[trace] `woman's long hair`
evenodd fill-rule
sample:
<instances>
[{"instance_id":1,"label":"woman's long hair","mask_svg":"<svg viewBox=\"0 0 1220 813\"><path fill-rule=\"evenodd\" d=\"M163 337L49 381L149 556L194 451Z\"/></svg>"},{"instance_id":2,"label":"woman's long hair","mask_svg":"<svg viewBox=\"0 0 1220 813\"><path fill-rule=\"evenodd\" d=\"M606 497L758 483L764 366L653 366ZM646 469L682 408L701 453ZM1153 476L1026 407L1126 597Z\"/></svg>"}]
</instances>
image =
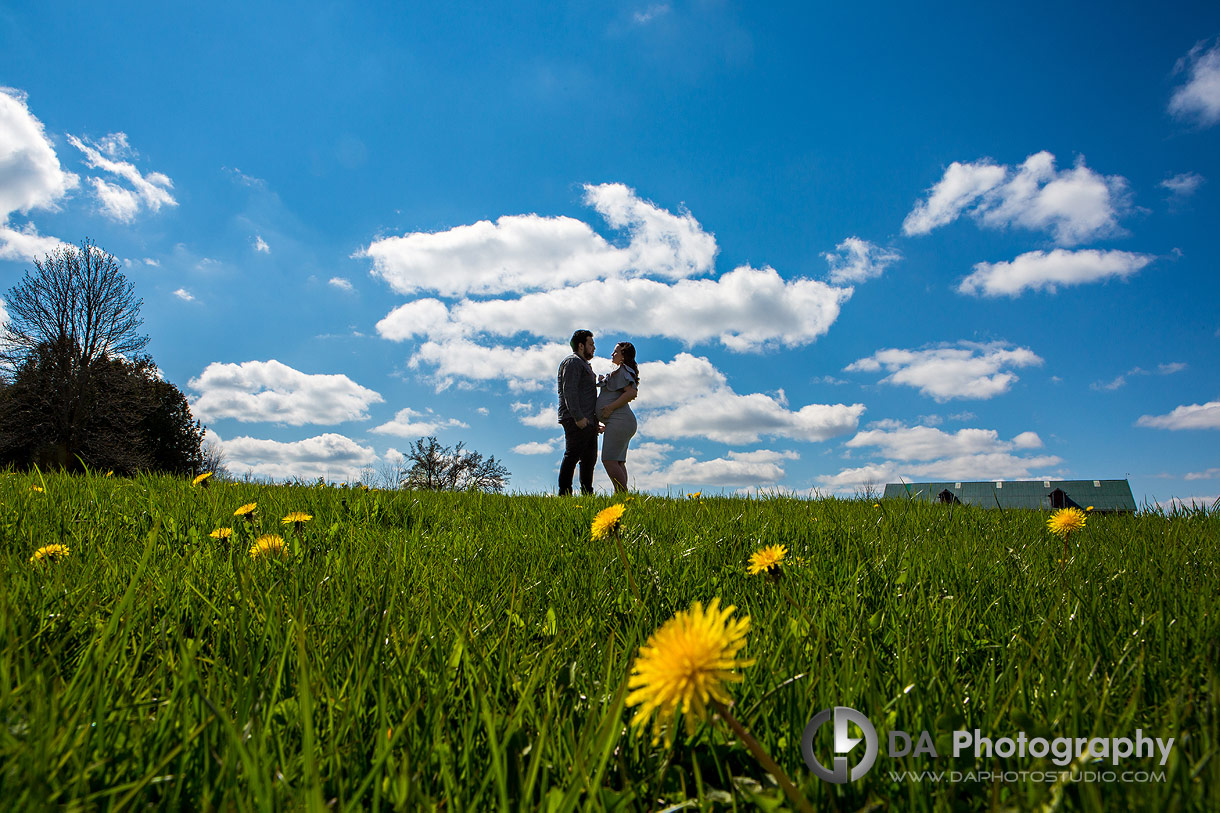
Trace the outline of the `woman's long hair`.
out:
<instances>
[{"instance_id":1,"label":"woman's long hair","mask_svg":"<svg viewBox=\"0 0 1220 813\"><path fill-rule=\"evenodd\" d=\"M623 364L628 367L634 372L636 380L636 385L638 388L639 378L639 370L636 361L636 351L634 345L629 342L621 342L617 344L615 349L621 351L623 359Z\"/></svg>"}]
</instances>

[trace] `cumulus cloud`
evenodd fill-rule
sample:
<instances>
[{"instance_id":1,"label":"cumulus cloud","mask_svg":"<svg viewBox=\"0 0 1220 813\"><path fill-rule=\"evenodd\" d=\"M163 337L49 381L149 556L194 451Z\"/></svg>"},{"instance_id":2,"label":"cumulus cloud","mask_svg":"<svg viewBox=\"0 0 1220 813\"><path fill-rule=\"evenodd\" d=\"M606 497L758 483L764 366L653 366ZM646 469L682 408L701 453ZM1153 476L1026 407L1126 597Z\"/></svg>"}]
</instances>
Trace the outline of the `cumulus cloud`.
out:
<instances>
[{"instance_id":1,"label":"cumulus cloud","mask_svg":"<svg viewBox=\"0 0 1220 813\"><path fill-rule=\"evenodd\" d=\"M700 395L671 409L646 414L641 419L641 431L651 437L671 439L686 438L701 438L728 444L756 443L763 437L774 437L811 442L821 441L854 431L865 408L863 404L809 404L793 412L773 396L760 393L738 394L726 387L714 392Z\"/></svg>"},{"instance_id":2,"label":"cumulus cloud","mask_svg":"<svg viewBox=\"0 0 1220 813\"><path fill-rule=\"evenodd\" d=\"M901 254L895 250L883 248L855 236L846 239L837 245L834 253L827 253L823 255L830 267L830 281L835 284L857 283L881 276L887 267L901 258Z\"/></svg>"},{"instance_id":3,"label":"cumulus cloud","mask_svg":"<svg viewBox=\"0 0 1220 813\"><path fill-rule=\"evenodd\" d=\"M507 336L525 333L540 336L569 335L573 324L597 324L601 332L672 338L689 345L715 341L736 352L756 351L783 343L809 344L827 331L839 315L840 307L853 291L808 279L784 280L774 269L743 266L712 280L682 280L673 284L644 279L619 279L588 282L568 288L535 293L511 299L464 300L450 308L436 299L416 300L398 307L377 324L379 335L396 341L425 336L442 337L478 333Z\"/></svg>"},{"instance_id":4,"label":"cumulus cloud","mask_svg":"<svg viewBox=\"0 0 1220 813\"><path fill-rule=\"evenodd\" d=\"M114 133L96 142L69 135L68 140L83 153L87 164L130 184L126 187L96 176L88 179L100 204L103 213L117 221L130 223L143 207L155 212L163 206L176 206L177 202L170 191L174 186L169 177L160 172L141 173L132 162L118 159L136 156L123 133Z\"/></svg>"},{"instance_id":5,"label":"cumulus cloud","mask_svg":"<svg viewBox=\"0 0 1220 813\"><path fill-rule=\"evenodd\" d=\"M1194 120L1204 126L1210 126L1220 121L1220 42L1215 43L1209 48L1205 48L1206 42L1200 42L1176 64L1175 73L1185 73L1188 80L1174 91L1168 106L1169 112L1180 118Z\"/></svg>"},{"instance_id":6,"label":"cumulus cloud","mask_svg":"<svg viewBox=\"0 0 1220 813\"><path fill-rule=\"evenodd\" d=\"M33 223L17 226L10 223L11 216L17 213L26 214L35 209L56 210L60 200L80 184L78 176L63 170L53 145L47 136L43 124L28 110L26 93L12 88L0 87L0 259L25 260L50 252L64 244L57 238L39 235Z\"/></svg>"},{"instance_id":7,"label":"cumulus cloud","mask_svg":"<svg viewBox=\"0 0 1220 813\"><path fill-rule=\"evenodd\" d=\"M419 346L409 362L409 368L418 369L426 365L431 368L438 390L444 389L456 383L467 386L479 383L488 383L507 386L510 391L516 392L540 390L548 384L553 387L558 366L561 360L571 353L570 346L558 344L544 344L523 348L480 344L464 338L440 342L428 341Z\"/></svg>"},{"instance_id":8,"label":"cumulus cloud","mask_svg":"<svg viewBox=\"0 0 1220 813\"><path fill-rule=\"evenodd\" d=\"M253 244L254 250L258 253L270 254L270 247L260 235L256 235Z\"/></svg>"},{"instance_id":9,"label":"cumulus cloud","mask_svg":"<svg viewBox=\"0 0 1220 813\"><path fill-rule=\"evenodd\" d=\"M885 459L842 470L837 473L816 478L820 486L835 491L859 490L868 485L881 488L885 483L916 480L989 480L1038 479L1036 474L1063 462L1055 455L1027 455L1022 453L1043 447L1040 437L1035 432L1022 432L1005 442L995 430L968 428L951 433L927 426L906 426L900 424L892 428L868 430L858 434L845 444L850 449L873 449Z\"/></svg>"},{"instance_id":10,"label":"cumulus cloud","mask_svg":"<svg viewBox=\"0 0 1220 813\"><path fill-rule=\"evenodd\" d=\"M251 361L238 364L210 363L201 375L188 381L189 387L201 394L190 403L193 413L202 420L234 419L243 422L272 422L291 425L328 424L368 419L367 406L384 401L380 394L357 384L343 374L306 374L273 359L269 361Z\"/></svg>"},{"instance_id":11,"label":"cumulus cloud","mask_svg":"<svg viewBox=\"0 0 1220 813\"><path fill-rule=\"evenodd\" d=\"M188 302L195 301L195 297L190 292L184 288L179 288L173 292L173 294L184 301Z\"/></svg>"},{"instance_id":12,"label":"cumulus cloud","mask_svg":"<svg viewBox=\"0 0 1220 813\"><path fill-rule=\"evenodd\" d=\"M327 281L329 285L345 292L352 292L354 288L351 282L345 278L341 277L333 277Z\"/></svg>"},{"instance_id":13,"label":"cumulus cloud","mask_svg":"<svg viewBox=\"0 0 1220 813\"><path fill-rule=\"evenodd\" d=\"M957 289L961 294L1017 297L1027 290L1046 290L1050 293L1056 293L1059 286L1071 286L1095 282L1115 277L1122 279L1133 275L1152 261L1152 256L1116 250L1103 251L1094 249L1073 251L1062 249L1056 249L1049 252L1035 251L1022 254L1010 262L977 263L970 275L963 279Z\"/></svg>"},{"instance_id":14,"label":"cumulus cloud","mask_svg":"<svg viewBox=\"0 0 1220 813\"><path fill-rule=\"evenodd\" d=\"M375 432L403 437L414 438L436 435L442 429L458 427L468 427L466 423L454 418L444 419L437 415L430 409L422 412L409 408L403 408L396 413L394 419L371 430Z\"/></svg>"},{"instance_id":15,"label":"cumulus cloud","mask_svg":"<svg viewBox=\"0 0 1220 813\"><path fill-rule=\"evenodd\" d=\"M883 349L846 367L847 372L875 372L884 370L889 373L880 383L915 387L923 394L943 403L952 399L988 399L1008 391L1019 378L1010 368L1042 365L1043 360L1028 348L1013 347L1001 342L982 344L962 341L956 346L945 345L917 350Z\"/></svg>"},{"instance_id":16,"label":"cumulus cloud","mask_svg":"<svg viewBox=\"0 0 1220 813\"><path fill-rule=\"evenodd\" d=\"M1184 480L1191 481L1209 479L1220 479L1220 468L1210 468L1204 471L1188 473L1184 475Z\"/></svg>"},{"instance_id":17,"label":"cumulus cloud","mask_svg":"<svg viewBox=\"0 0 1220 813\"><path fill-rule=\"evenodd\" d=\"M793 343L809 344L827 331L853 290L803 278L784 280L774 268L741 266L714 279L692 278L712 272L717 245L688 211L674 214L643 200L622 183L585 187L585 199L612 228L630 235L625 247L615 247L578 219L532 215L507 216L434 234L417 233L377 240L359 254L373 259L372 275L383 278L399 293L434 292L399 305L377 323L378 334L392 341L427 340L429 354L449 354L437 345L462 346L474 336L516 337L522 335L548 338L569 335L573 324L594 324L600 331L672 338L690 345L715 341L732 350L744 352ZM884 264L889 258L870 252L869 261Z\"/></svg>"},{"instance_id":18,"label":"cumulus cloud","mask_svg":"<svg viewBox=\"0 0 1220 813\"><path fill-rule=\"evenodd\" d=\"M555 452L558 444L554 441L546 442L532 441L515 445L511 449L512 452L523 455L537 455L550 454Z\"/></svg>"},{"instance_id":19,"label":"cumulus cloud","mask_svg":"<svg viewBox=\"0 0 1220 813\"><path fill-rule=\"evenodd\" d=\"M1202 404L1194 404L1178 406L1168 414L1156 416L1152 415L1141 416L1136 423L1137 426L1175 430L1192 429L1220 429L1220 401L1213 401Z\"/></svg>"},{"instance_id":20,"label":"cumulus cloud","mask_svg":"<svg viewBox=\"0 0 1220 813\"><path fill-rule=\"evenodd\" d=\"M531 403L521 402L513 402L511 406L512 411L518 414L518 421L524 425L540 429L555 429L558 425L557 406L553 405L544 407L539 410Z\"/></svg>"},{"instance_id":21,"label":"cumulus cloud","mask_svg":"<svg viewBox=\"0 0 1220 813\"><path fill-rule=\"evenodd\" d=\"M231 470L239 476L248 472L256 477L280 480L299 478L310 480L321 477L329 481L356 481L362 471L378 461L378 457L372 447L363 446L342 434L326 433L294 442L284 442L243 436L219 442Z\"/></svg>"},{"instance_id":22,"label":"cumulus cloud","mask_svg":"<svg viewBox=\"0 0 1220 813\"><path fill-rule=\"evenodd\" d=\"M407 294L430 290L447 297L559 288L584 281L647 274L674 280L710 271L717 249L713 235L706 234L688 211L676 215L636 196L633 190L621 184L586 185L584 201L601 215L611 228L625 232L630 239L625 247L616 247L582 221L568 217L545 217L534 214L502 216L494 222L482 221L435 233L418 232L375 240L354 256L372 258L374 275L383 278L397 292Z\"/></svg>"},{"instance_id":23,"label":"cumulus cloud","mask_svg":"<svg viewBox=\"0 0 1220 813\"><path fill-rule=\"evenodd\" d=\"M860 432L844 445L849 448L875 447L882 456L900 461L924 461L939 458L955 458L983 454L992 454L1022 449L1041 448L1042 442L1036 433L1026 432L1019 434L1010 441L1001 441L996 430L965 428L952 433L928 426L902 427L890 429L876 429Z\"/></svg>"},{"instance_id":24,"label":"cumulus cloud","mask_svg":"<svg viewBox=\"0 0 1220 813\"><path fill-rule=\"evenodd\" d=\"M671 487L744 487L773 485L786 477L785 462L800 458L794 451L757 450L746 452L731 451L722 456L704 459L688 456L675 460L671 459L673 447L666 443L647 442L632 448L631 458L628 462L628 474L632 487L645 490L664 490ZM609 488L609 481L606 477L604 485Z\"/></svg>"},{"instance_id":25,"label":"cumulus cloud","mask_svg":"<svg viewBox=\"0 0 1220 813\"><path fill-rule=\"evenodd\" d=\"M1203 176L1194 172L1183 172L1170 177L1160 182L1159 186L1167 190L1175 199L1183 199L1194 193L1205 181Z\"/></svg>"},{"instance_id":26,"label":"cumulus cloud","mask_svg":"<svg viewBox=\"0 0 1220 813\"><path fill-rule=\"evenodd\" d=\"M1072 169L1060 171L1055 168L1055 156L1043 150L1030 156L1018 167L996 165L988 160L972 163L954 162L904 220L903 231L908 236L926 234L968 212L981 226L993 228L1017 227L1048 232L1062 245L1074 245L1094 238L1121 233L1117 220L1128 208L1127 181L1119 176L1103 176L1088 168L1081 157Z\"/></svg>"}]
</instances>

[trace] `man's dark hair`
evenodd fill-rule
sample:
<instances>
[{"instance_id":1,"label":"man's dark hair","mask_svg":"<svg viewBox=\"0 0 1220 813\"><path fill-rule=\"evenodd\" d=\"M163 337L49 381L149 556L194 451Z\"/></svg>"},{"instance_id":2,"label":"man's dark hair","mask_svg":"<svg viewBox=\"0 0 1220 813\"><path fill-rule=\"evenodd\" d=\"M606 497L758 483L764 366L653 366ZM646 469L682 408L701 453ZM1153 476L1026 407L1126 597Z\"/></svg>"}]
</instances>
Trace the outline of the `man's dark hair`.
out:
<instances>
[{"instance_id":1,"label":"man's dark hair","mask_svg":"<svg viewBox=\"0 0 1220 813\"><path fill-rule=\"evenodd\" d=\"M574 332L571 338L570 343L572 349L574 353L576 352L578 345L583 344L588 339L594 337L591 331L585 329L581 329Z\"/></svg>"}]
</instances>

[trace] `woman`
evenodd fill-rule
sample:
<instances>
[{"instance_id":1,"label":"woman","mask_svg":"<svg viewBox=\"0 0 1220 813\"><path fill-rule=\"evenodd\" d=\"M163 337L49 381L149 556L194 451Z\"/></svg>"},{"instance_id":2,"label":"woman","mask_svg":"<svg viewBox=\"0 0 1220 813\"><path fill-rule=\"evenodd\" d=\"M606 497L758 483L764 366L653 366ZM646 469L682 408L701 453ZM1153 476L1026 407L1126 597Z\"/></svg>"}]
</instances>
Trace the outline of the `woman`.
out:
<instances>
[{"instance_id":1,"label":"woman","mask_svg":"<svg viewBox=\"0 0 1220 813\"><path fill-rule=\"evenodd\" d=\"M612 373L599 377L598 385L601 389L596 404L597 413L605 427L602 443L602 459L604 468L612 481L616 492L627 492L627 470L625 464L628 445L637 428L637 421L628 403L636 398L639 378L635 347L630 342L621 342L615 346L611 359L618 366Z\"/></svg>"}]
</instances>

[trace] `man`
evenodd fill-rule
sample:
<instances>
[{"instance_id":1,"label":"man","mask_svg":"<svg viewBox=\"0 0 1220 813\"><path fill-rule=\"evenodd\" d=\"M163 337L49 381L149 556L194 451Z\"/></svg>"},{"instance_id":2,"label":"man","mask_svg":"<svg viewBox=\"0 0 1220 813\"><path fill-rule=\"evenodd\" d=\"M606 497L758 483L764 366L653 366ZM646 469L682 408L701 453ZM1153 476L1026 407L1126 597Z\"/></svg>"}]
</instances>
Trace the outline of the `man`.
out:
<instances>
[{"instance_id":1,"label":"man","mask_svg":"<svg viewBox=\"0 0 1220 813\"><path fill-rule=\"evenodd\" d=\"M595 343L591 330L576 330L569 341L574 353L566 357L559 366L557 380L558 397L558 418L565 431L565 452L559 469L559 495L572 494L574 470L579 462L581 488L582 494L592 494L594 471L597 457L599 425L595 409L597 396L596 377L589 362L594 357Z\"/></svg>"}]
</instances>

